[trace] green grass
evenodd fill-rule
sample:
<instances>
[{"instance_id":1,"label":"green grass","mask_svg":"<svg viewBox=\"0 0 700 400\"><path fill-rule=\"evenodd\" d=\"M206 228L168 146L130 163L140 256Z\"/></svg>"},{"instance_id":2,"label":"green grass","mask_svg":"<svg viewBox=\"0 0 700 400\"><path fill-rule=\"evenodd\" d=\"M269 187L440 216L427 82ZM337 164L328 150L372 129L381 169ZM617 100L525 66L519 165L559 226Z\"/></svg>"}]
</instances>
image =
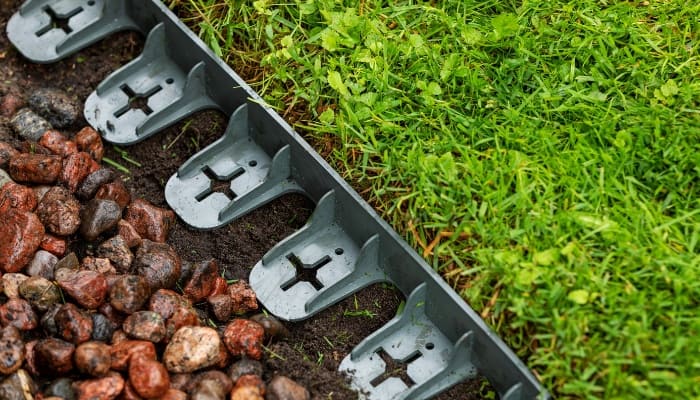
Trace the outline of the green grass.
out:
<instances>
[{"instance_id":1,"label":"green grass","mask_svg":"<svg viewBox=\"0 0 700 400\"><path fill-rule=\"evenodd\" d=\"M254 88L314 144L426 258L532 368L552 392L560 398L700 398L700 188L700 4L688 0L615 1L499 1L447 0L435 2L354 0L254 1L171 0L167 1L231 66L252 81Z\"/></svg>"}]
</instances>

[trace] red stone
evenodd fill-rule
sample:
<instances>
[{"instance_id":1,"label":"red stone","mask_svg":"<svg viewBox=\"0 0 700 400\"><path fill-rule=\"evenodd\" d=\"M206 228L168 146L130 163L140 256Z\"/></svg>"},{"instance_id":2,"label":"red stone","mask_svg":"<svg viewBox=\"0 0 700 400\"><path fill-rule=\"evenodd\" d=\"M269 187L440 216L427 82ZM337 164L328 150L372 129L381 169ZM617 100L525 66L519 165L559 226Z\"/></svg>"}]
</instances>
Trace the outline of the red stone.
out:
<instances>
[{"instance_id":1,"label":"red stone","mask_svg":"<svg viewBox=\"0 0 700 400\"><path fill-rule=\"evenodd\" d=\"M73 386L76 392L77 400L114 400L124 389L125 382L120 374L112 372L107 376L103 378L88 380L80 382L76 382Z\"/></svg>"},{"instance_id":2,"label":"red stone","mask_svg":"<svg viewBox=\"0 0 700 400\"><path fill-rule=\"evenodd\" d=\"M170 383L168 372L164 365L144 355L136 354L130 358L128 374L130 381L136 391L143 397L148 399L157 398L165 394L168 390Z\"/></svg>"},{"instance_id":3,"label":"red stone","mask_svg":"<svg viewBox=\"0 0 700 400\"><path fill-rule=\"evenodd\" d=\"M122 237L130 248L139 246L142 242L142 238L130 223L122 219L118 223L118 235Z\"/></svg>"},{"instance_id":4,"label":"red stone","mask_svg":"<svg viewBox=\"0 0 700 400\"><path fill-rule=\"evenodd\" d=\"M4 168L11 159L21 153L14 148L14 147L9 144L5 142L0 142L0 168Z\"/></svg>"},{"instance_id":5,"label":"red stone","mask_svg":"<svg viewBox=\"0 0 700 400\"><path fill-rule=\"evenodd\" d=\"M5 117L11 117L16 114L18 110L24 107L25 103L23 99L19 96L12 93L7 93L2 99L0 103L0 114Z\"/></svg>"},{"instance_id":6,"label":"red stone","mask_svg":"<svg viewBox=\"0 0 700 400\"><path fill-rule=\"evenodd\" d=\"M248 312L258 310L258 305L256 295L253 289L249 286L247 282L240 280L241 281L235 282L228 286L228 293L232 300L233 301L232 312L236 314L242 314Z\"/></svg>"},{"instance_id":7,"label":"red stone","mask_svg":"<svg viewBox=\"0 0 700 400\"><path fill-rule=\"evenodd\" d=\"M128 206L124 219L133 226L142 238L161 243L165 242L169 232L175 221L175 215L173 211L157 207L142 199L136 199Z\"/></svg>"},{"instance_id":8,"label":"red stone","mask_svg":"<svg viewBox=\"0 0 700 400\"><path fill-rule=\"evenodd\" d=\"M92 127L85 127L75 135L74 139L77 145L80 150L89 153L92 158L97 161L101 161L104 154L104 149L102 140L98 132L96 132Z\"/></svg>"},{"instance_id":9,"label":"red stone","mask_svg":"<svg viewBox=\"0 0 700 400\"><path fill-rule=\"evenodd\" d=\"M47 251L60 258L66 253L67 245L66 240L49 234L45 234L42 239L40 243L40 248Z\"/></svg>"},{"instance_id":10,"label":"red stone","mask_svg":"<svg viewBox=\"0 0 700 400\"><path fill-rule=\"evenodd\" d=\"M157 357L155 346L152 342L139 340L126 340L113 344L111 348L111 369L118 371L127 371L129 360L133 354L138 354L149 358L155 360Z\"/></svg>"},{"instance_id":11,"label":"red stone","mask_svg":"<svg viewBox=\"0 0 700 400\"><path fill-rule=\"evenodd\" d=\"M197 303L204 300L210 295L214 288L216 279L219 275L219 266L215 259L212 259L207 261L201 262L194 265L192 276L187 283L183 290L183 295L194 303Z\"/></svg>"},{"instance_id":12,"label":"red stone","mask_svg":"<svg viewBox=\"0 0 700 400\"><path fill-rule=\"evenodd\" d=\"M64 339L75 344L79 344L90 340L93 329L93 322L92 318L84 313L72 303L66 303L60 307L54 318L59 335Z\"/></svg>"},{"instance_id":13,"label":"red stone","mask_svg":"<svg viewBox=\"0 0 700 400\"><path fill-rule=\"evenodd\" d=\"M28 182L42 184L52 184L57 180L61 172L62 166L62 161L60 156L51 155L31 154L19 154L11 159L9 165L9 173L14 180L20 182Z\"/></svg>"},{"instance_id":14,"label":"red stone","mask_svg":"<svg viewBox=\"0 0 700 400\"><path fill-rule=\"evenodd\" d=\"M210 294L209 296L221 295L222 294L227 294L228 286L228 284L225 278L221 276L217 276L217 277L214 284L214 288Z\"/></svg>"},{"instance_id":15,"label":"red stone","mask_svg":"<svg viewBox=\"0 0 700 400\"><path fill-rule=\"evenodd\" d=\"M0 305L0 321L3 326L11 325L22 331L28 331L38 327L38 319L30 304L24 299L15 298L9 300L4 304Z\"/></svg>"},{"instance_id":16,"label":"red stone","mask_svg":"<svg viewBox=\"0 0 700 400\"><path fill-rule=\"evenodd\" d=\"M79 186L88 175L98 170L100 166L91 157L88 153L82 152L68 155L63 161L61 173L59 179L60 182L67 186L72 193L76 192Z\"/></svg>"},{"instance_id":17,"label":"red stone","mask_svg":"<svg viewBox=\"0 0 700 400\"><path fill-rule=\"evenodd\" d=\"M107 284L103 275L96 271L84 270L65 274L57 278L57 282L63 291L69 295L85 308L90 309L96 309L105 301L107 293Z\"/></svg>"},{"instance_id":18,"label":"red stone","mask_svg":"<svg viewBox=\"0 0 700 400\"><path fill-rule=\"evenodd\" d=\"M128 205L131 200L131 197L127 189L121 181L117 180L103 185L99 188L94 197L97 199L105 199L115 201L122 209Z\"/></svg>"},{"instance_id":19,"label":"red stone","mask_svg":"<svg viewBox=\"0 0 700 400\"><path fill-rule=\"evenodd\" d=\"M12 182L8 182L0 188L0 214L2 214L11 208L17 209L23 211L33 211L36 207L38 202L34 191L29 187Z\"/></svg>"},{"instance_id":20,"label":"red stone","mask_svg":"<svg viewBox=\"0 0 700 400\"><path fill-rule=\"evenodd\" d=\"M38 248L45 233L44 228L39 219L35 214L29 212L13 209L11 209L0 215L0 255L0 268L5 272L19 272L33 257Z\"/></svg>"},{"instance_id":21,"label":"red stone","mask_svg":"<svg viewBox=\"0 0 700 400\"><path fill-rule=\"evenodd\" d=\"M80 215L80 204L70 191L60 186L55 186L48 190L39 203L36 210L36 214L49 232L62 236L66 236L71 235L77 231L81 224Z\"/></svg>"},{"instance_id":22,"label":"red stone","mask_svg":"<svg viewBox=\"0 0 700 400\"><path fill-rule=\"evenodd\" d=\"M54 130L48 130L43 134L38 143L51 151L54 155L65 156L69 154L73 154L79 152L75 142L71 141L58 131Z\"/></svg>"},{"instance_id":23,"label":"red stone","mask_svg":"<svg viewBox=\"0 0 700 400\"><path fill-rule=\"evenodd\" d=\"M226 328L223 335L223 339L230 353L235 356L245 356L259 361L262 355L262 345L264 334L264 328L260 325L254 322L244 319L234 319Z\"/></svg>"}]
</instances>

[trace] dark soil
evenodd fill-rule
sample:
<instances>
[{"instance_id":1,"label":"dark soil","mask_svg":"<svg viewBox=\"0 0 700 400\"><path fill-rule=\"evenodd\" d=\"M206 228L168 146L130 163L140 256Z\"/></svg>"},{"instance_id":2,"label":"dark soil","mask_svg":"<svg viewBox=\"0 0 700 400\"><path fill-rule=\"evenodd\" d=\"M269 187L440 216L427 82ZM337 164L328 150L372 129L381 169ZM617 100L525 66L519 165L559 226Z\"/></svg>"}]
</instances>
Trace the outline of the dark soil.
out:
<instances>
[{"instance_id":1,"label":"dark soil","mask_svg":"<svg viewBox=\"0 0 700 400\"><path fill-rule=\"evenodd\" d=\"M286 375L307 387L315 399L357 399L357 394L349 389L347 378L336 371L340 363L353 347L392 318L404 297L399 291L387 285L373 285L305 322L286 324L291 334L283 341L268 344L265 358L266 380L275 374ZM251 269L271 247L305 224L313 209L313 203L301 195L288 195L220 229L205 232L190 229L179 220L168 241L184 259L192 261L216 258L229 279L246 279ZM24 60L11 46L5 32L6 22L22 2L17 0L0 0L0 87L16 87L26 94L39 87L55 87L67 91L83 101L106 76L138 55L143 45L143 38L134 33L118 33L63 61L48 65L37 65ZM226 118L218 112L211 111L198 114L125 151L142 166L131 165L110 145L106 146L106 156L129 168L131 173L124 178L133 196L144 198L159 206L167 207L163 192L165 182L192 155L222 135L226 125ZM437 399L480 399L485 381L477 379L462 384L441 395ZM0 119L0 130L8 129L6 120ZM357 310L368 311L358 316Z\"/></svg>"}]
</instances>

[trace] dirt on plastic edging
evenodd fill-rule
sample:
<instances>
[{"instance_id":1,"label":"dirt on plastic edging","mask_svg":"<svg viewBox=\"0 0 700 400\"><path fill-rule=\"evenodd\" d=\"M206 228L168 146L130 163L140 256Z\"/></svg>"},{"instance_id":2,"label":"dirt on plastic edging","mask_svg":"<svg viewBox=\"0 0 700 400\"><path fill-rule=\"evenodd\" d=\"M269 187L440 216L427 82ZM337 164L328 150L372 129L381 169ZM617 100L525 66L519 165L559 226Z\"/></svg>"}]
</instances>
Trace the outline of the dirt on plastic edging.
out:
<instances>
[{"instance_id":1,"label":"dirt on plastic edging","mask_svg":"<svg viewBox=\"0 0 700 400\"><path fill-rule=\"evenodd\" d=\"M340 362L363 339L380 328L394 316L404 296L390 285L378 284L363 290L312 318L302 322L285 324L290 333L284 340L266 344L264 359L265 371L264 380L281 373L309 388L313 399L357 399L358 395L349 388L348 378L337 371ZM271 247L304 225L313 210L314 204L302 195L287 195L217 230L200 231L189 228L179 220L171 232L168 241L185 260L197 261L213 258L217 259L227 279L247 279L251 269ZM143 38L137 33L118 33L62 61L47 65L34 64L23 59L11 45L5 32L6 23L22 2L15 0L0 0L0 91L7 87L18 88L25 98L36 88L53 87L69 92L83 102L105 77L137 56L143 48ZM206 111L195 115L136 145L122 149L106 144L106 156L128 168L130 172L124 179L133 196L144 198L160 207L167 207L164 197L165 182L191 156L222 135L227 123L225 116L216 111ZM480 399L486 383L481 378L459 384L436 398L441 399ZM0 121L0 136L11 129L3 117ZM120 156L123 150L139 165L128 162ZM84 251L78 243L73 243L74 248Z\"/></svg>"}]
</instances>

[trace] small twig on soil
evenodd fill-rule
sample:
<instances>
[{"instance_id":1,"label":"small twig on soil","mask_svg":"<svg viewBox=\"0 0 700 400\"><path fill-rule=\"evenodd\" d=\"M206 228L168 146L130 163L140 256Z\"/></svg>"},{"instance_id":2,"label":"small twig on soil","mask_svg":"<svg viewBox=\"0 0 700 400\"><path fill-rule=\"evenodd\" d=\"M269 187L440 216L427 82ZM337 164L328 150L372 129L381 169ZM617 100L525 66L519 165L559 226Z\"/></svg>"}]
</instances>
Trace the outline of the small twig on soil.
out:
<instances>
[{"instance_id":1,"label":"small twig on soil","mask_svg":"<svg viewBox=\"0 0 700 400\"><path fill-rule=\"evenodd\" d=\"M414 225L412 220L408 220L408 227L411 233L413 234L414 238L421 248L425 251L427 246L418 233Z\"/></svg>"},{"instance_id":2,"label":"small twig on soil","mask_svg":"<svg viewBox=\"0 0 700 400\"><path fill-rule=\"evenodd\" d=\"M281 359L279 360L286 361L286 359L273 351L269 348L263 345L262 344L263 349L270 354L271 357Z\"/></svg>"},{"instance_id":3,"label":"small twig on soil","mask_svg":"<svg viewBox=\"0 0 700 400\"><path fill-rule=\"evenodd\" d=\"M131 173L129 169L118 163L117 162L106 157L102 157L102 161L110 165L120 171L126 174L130 174Z\"/></svg>"},{"instance_id":4,"label":"small twig on soil","mask_svg":"<svg viewBox=\"0 0 700 400\"><path fill-rule=\"evenodd\" d=\"M127 151L122 149L117 146L113 146L114 150L120 154L121 158L137 167L142 167L141 163L131 158L130 157Z\"/></svg>"},{"instance_id":5,"label":"small twig on soil","mask_svg":"<svg viewBox=\"0 0 700 400\"><path fill-rule=\"evenodd\" d=\"M500 281L496 286L495 289L494 293L488 302L485 308L482 310L481 315L482 319L487 319L489 316L492 309L495 305L500 294L501 288L502 290L502 285Z\"/></svg>"},{"instance_id":6,"label":"small twig on soil","mask_svg":"<svg viewBox=\"0 0 700 400\"><path fill-rule=\"evenodd\" d=\"M452 231L441 231L431 242L425 249L424 247L423 257L426 258L433 254L433 250L440 242L444 238L450 237L456 233ZM466 239L469 235L466 233L461 233L459 236L460 239Z\"/></svg>"}]
</instances>

